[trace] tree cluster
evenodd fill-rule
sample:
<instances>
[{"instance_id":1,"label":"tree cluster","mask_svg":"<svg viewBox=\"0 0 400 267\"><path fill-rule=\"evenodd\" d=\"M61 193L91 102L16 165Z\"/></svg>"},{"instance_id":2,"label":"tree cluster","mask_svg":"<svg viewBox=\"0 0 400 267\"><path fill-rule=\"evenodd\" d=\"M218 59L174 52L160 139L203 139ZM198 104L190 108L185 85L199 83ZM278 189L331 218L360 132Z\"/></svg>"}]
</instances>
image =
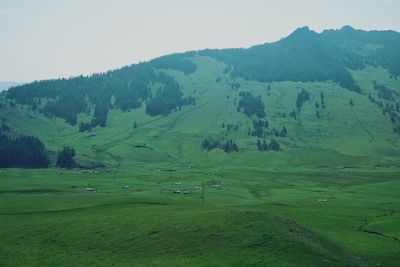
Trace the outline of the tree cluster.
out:
<instances>
[{"instance_id":1,"label":"tree cluster","mask_svg":"<svg viewBox=\"0 0 400 267\"><path fill-rule=\"evenodd\" d=\"M263 141L257 140L257 146L259 151L281 151L281 149L280 145L276 140L272 139L269 144L264 139Z\"/></svg>"},{"instance_id":2,"label":"tree cluster","mask_svg":"<svg viewBox=\"0 0 400 267\"><path fill-rule=\"evenodd\" d=\"M239 95L241 98L239 101L237 109L238 111L243 113L250 117L250 116L255 115L259 118L264 118L266 115L265 110L265 106L261 99L261 96L257 97L253 96L250 92L240 92Z\"/></svg>"},{"instance_id":3,"label":"tree cluster","mask_svg":"<svg viewBox=\"0 0 400 267\"><path fill-rule=\"evenodd\" d=\"M268 129L269 125L268 121L264 120L253 120L253 129L249 131L249 136L254 136L260 138L264 138L268 136L282 137L286 137L288 132L286 127L284 125L281 129L277 129L273 128L269 130Z\"/></svg>"},{"instance_id":4,"label":"tree cluster","mask_svg":"<svg viewBox=\"0 0 400 267\"><path fill-rule=\"evenodd\" d=\"M192 105L196 104L195 98L191 96L184 98L179 84L172 77L165 75L162 80L165 86L158 89L154 97L150 98L146 103L146 113L151 116L156 116L161 115L165 116L175 110L180 110L182 106Z\"/></svg>"},{"instance_id":5,"label":"tree cluster","mask_svg":"<svg viewBox=\"0 0 400 267\"><path fill-rule=\"evenodd\" d=\"M265 134L265 129L267 129L269 125L268 121L266 120L253 120L253 129L251 132L251 136L255 136L261 138L265 137L266 133Z\"/></svg>"},{"instance_id":6,"label":"tree cluster","mask_svg":"<svg viewBox=\"0 0 400 267\"><path fill-rule=\"evenodd\" d=\"M61 168L74 168L76 165L75 160L74 162L75 151L72 147L65 146L62 150L58 151L58 155L56 165L57 166Z\"/></svg>"},{"instance_id":7,"label":"tree cluster","mask_svg":"<svg viewBox=\"0 0 400 267\"><path fill-rule=\"evenodd\" d=\"M226 153L236 152L238 151L238 147L236 143L232 140L228 140L226 141L222 140L218 140L211 138L206 138L202 140L201 147L206 150L209 151L217 148L222 150Z\"/></svg>"},{"instance_id":8,"label":"tree cluster","mask_svg":"<svg viewBox=\"0 0 400 267\"><path fill-rule=\"evenodd\" d=\"M0 168L9 168L13 167L24 168L44 168L48 167L49 163L49 157L47 152L45 146L38 138L29 136L21 136L14 139L8 137L0 132Z\"/></svg>"}]
</instances>

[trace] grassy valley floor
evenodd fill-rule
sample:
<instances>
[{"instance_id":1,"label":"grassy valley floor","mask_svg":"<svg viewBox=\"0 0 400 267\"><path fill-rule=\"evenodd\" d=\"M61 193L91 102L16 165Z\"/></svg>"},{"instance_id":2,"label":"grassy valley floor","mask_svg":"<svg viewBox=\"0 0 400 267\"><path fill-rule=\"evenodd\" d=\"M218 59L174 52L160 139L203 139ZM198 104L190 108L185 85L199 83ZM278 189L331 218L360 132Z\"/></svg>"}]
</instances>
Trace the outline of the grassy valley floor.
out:
<instances>
[{"instance_id":1,"label":"grassy valley floor","mask_svg":"<svg viewBox=\"0 0 400 267\"><path fill-rule=\"evenodd\" d=\"M0 171L0 266L399 266L400 244L400 183L398 179L399 169L395 167L367 169L363 168L349 169L312 168L301 169L227 168L166 167L162 165L151 164L133 168L103 169L89 171L79 170L64 171L55 169L33 170L5 169ZM202 204L202 181L204 181L204 208Z\"/></svg>"}]
</instances>

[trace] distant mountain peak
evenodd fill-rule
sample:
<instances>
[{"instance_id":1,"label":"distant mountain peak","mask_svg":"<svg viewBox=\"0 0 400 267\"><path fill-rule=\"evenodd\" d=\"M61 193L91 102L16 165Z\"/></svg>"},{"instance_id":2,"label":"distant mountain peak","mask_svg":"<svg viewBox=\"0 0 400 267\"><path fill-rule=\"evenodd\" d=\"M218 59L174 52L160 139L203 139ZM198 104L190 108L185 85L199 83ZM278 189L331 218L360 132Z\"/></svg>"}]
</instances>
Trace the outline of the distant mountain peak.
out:
<instances>
[{"instance_id":1,"label":"distant mountain peak","mask_svg":"<svg viewBox=\"0 0 400 267\"><path fill-rule=\"evenodd\" d=\"M299 42L304 42L305 40L309 40L313 38L318 35L317 33L311 30L310 29L308 26L304 26L297 29L285 39L296 43Z\"/></svg>"},{"instance_id":2,"label":"distant mountain peak","mask_svg":"<svg viewBox=\"0 0 400 267\"><path fill-rule=\"evenodd\" d=\"M341 30L342 31L354 31L355 30L352 26L348 25L346 25L342 27Z\"/></svg>"},{"instance_id":3,"label":"distant mountain peak","mask_svg":"<svg viewBox=\"0 0 400 267\"><path fill-rule=\"evenodd\" d=\"M302 26L304 27L300 27L295 30L295 32L307 32L311 31L309 27L307 26Z\"/></svg>"},{"instance_id":4,"label":"distant mountain peak","mask_svg":"<svg viewBox=\"0 0 400 267\"><path fill-rule=\"evenodd\" d=\"M289 36L301 35L305 35L313 33L315 33L314 31L310 30L311 29L307 26L305 26L303 27L298 28Z\"/></svg>"}]
</instances>

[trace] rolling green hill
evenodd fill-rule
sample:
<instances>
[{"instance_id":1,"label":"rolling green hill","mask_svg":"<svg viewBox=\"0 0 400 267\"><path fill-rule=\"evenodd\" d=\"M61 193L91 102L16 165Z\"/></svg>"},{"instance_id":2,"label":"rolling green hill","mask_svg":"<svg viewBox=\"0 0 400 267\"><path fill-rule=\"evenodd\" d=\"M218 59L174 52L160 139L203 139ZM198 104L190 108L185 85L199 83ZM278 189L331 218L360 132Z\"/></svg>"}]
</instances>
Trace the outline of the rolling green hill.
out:
<instances>
[{"instance_id":1,"label":"rolling green hill","mask_svg":"<svg viewBox=\"0 0 400 267\"><path fill-rule=\"evenodd\" d=\"M366 32L347 27L317 33L302 27L283 40L246 49L203 50L165 56L151 61L85 77L39 81L11 88L0 95L1 148L22 134L41 139L49 153L50 168L38 169L0 168L0 266L399 266L400 179L400 33L389 31ZM73 147L78 169L55 168L58 153L64 146Z\"/></svg>"}]
</instances>

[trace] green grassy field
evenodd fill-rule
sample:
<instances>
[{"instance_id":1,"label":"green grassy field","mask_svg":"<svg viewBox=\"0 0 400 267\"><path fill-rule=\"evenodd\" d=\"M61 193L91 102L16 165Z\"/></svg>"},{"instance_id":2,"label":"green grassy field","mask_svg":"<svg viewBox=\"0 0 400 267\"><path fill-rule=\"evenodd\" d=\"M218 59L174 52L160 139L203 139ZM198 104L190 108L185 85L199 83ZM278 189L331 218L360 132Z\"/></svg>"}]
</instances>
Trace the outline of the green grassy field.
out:
<instances>
[{"instance_id":1,"label":"green grassy field","mask_svg":"<svg viewBox=\"0 0 400 267\"><path fill-rule=\"evenodd\" d=\"M0 266L399 266L400 242L399 235L400 191L399 168L365 169L317 169L270 170L259 168L190 168L176 166L173 171L162 166L150 164L144 168L105 170L99 170L95 173L85 173L80 170L63 171L54 169L44 170L3 170L0 174L1 179L0 204ZM204 208L202 204L200 188L203 180L205 184ZM85 192L87 187L95 188L96 192Z\"/></svg>"}]
</instances>

